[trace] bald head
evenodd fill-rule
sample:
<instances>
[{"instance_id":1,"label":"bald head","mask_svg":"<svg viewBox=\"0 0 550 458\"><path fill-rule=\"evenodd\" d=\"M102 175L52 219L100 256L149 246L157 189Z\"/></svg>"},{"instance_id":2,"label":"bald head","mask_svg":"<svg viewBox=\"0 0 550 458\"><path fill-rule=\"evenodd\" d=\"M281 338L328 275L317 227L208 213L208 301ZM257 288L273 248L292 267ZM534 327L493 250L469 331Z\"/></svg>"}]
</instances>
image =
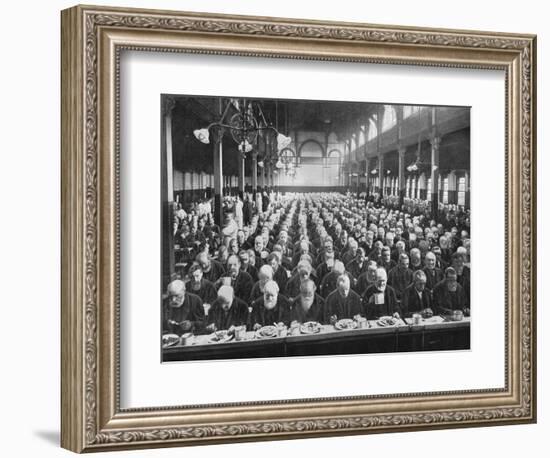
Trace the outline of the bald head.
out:
<instances>
[{"instance_id":1,"label":"bald head","mask_svg":"<svg viewBox=\"0 0 550 458\"><path fill-rule=\"evenodd\" d=\"M342 274L337 278L337 282L336 284L337 290L342 297L347 297L349 293L350 289L350 280L348 276L344 274Z\"/></svg>"},{"instance_id":2,"label":"bald head","mask_svg":"<svg viewBox=\"0 0 550 458\"><path fill-rule=\"evenodd\" d=\"M217 295L219 301L221 305L224 310L229 310L233 302L234 296L234 290L232 286L224 285L219 288Z\"/></svg>"},{"instance_id":3,"label":"bald head","mask_svg":"<svg viewBox=\"0 0 550 458\"><path fill-rule=\"evenodd\" d=\"M340 261L336 260L338 261L335 261L333 267L332 266L332 271L340 275L344 274L345 270L345 268L344 264Z\"/></svg>"},{"instance_id":4,"label":"bald head","mask_svg":"<svg viewBox=\"0 0 550 458\"><path fill-rule=\"evenodd\" d=\"M260 269L258 273L258 278L260 282L260 284L265 285L268 281L273 279L273 270L271 266L266 264L264 264Z\"/></svg>"}]
</instances>

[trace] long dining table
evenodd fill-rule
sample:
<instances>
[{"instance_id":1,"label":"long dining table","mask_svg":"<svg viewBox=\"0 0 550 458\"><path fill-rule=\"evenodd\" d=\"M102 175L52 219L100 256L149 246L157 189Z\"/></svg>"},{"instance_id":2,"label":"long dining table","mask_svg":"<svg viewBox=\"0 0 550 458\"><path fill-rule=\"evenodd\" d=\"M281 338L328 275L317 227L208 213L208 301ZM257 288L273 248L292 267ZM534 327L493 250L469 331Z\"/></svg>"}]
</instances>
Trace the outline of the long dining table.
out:
<instances>
[{"instance_id":1,"label":"long dining table","mask_svg":"<svg viewBox=\"0 0 550 458\"><path fill-rule=\"evenodd\" d=\"M386 326L375 320L369 321L367 327L347 330L338 330L332 325L321 325L319 332L312 334L287 335L272 337L262 337L256 332L248 330L240 341L233 337L223 342L216 342L212 334L196 335L182 342L163 348L162 357L163 362L176 361L280 357L319 355L335 355L444 350L470 350L470 318L466 317L460 321L450 321L440 316L435 316L428 319L422 319L420 323L414 324L410 318L396 320L396 325Z\"/></svg>"}]
</instances>

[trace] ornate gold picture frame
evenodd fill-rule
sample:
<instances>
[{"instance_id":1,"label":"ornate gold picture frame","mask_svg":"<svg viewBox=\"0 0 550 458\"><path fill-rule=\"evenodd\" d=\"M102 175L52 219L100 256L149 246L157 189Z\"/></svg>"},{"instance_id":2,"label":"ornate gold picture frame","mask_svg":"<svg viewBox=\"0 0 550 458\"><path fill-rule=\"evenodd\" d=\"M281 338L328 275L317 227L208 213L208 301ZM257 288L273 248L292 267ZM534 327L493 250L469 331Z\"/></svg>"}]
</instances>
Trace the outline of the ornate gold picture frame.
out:
<instances>
[{"instance_id":1,"label":"ornate gold picture frame","mask_svg":"<svg viewBox=\"0 0 550 458\"><path fill-rule=\"evenodd\" d=\"M76 452L341 435L535 422L536 416L536 36L528 35L282 19L85 6L78 6L62 11L62 349L62 446ZM119 304L119 92L120 88L119 59L122 50L245 56L255 58L278 57L296 59L495 70L505 72L505 188L503 192L506 206L505 241L505 388L497 389L386 395L294 400L135 409L120 408Z\"/></svg>"}]
</instances>

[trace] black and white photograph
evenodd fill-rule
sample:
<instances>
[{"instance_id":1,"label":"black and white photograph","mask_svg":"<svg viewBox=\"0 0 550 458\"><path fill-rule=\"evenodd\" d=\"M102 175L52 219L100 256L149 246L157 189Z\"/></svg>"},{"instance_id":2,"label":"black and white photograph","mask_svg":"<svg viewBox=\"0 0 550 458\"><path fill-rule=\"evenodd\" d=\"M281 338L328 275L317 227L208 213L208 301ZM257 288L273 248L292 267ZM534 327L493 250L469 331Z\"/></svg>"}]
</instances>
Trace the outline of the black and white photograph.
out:
<instances>
[{"instance_id":1,"label":"black and white photograph","mask_svg":"<svg viewBox=\"0 0 550 458\"><path fill-rule=\"evenodd\" d=\"M162 361L173 361L355 354L470 349L470 107L432 106L332 101L267 99L163 94L161 98L163 139L162 158Z\"/></svg>"}]
</instances>

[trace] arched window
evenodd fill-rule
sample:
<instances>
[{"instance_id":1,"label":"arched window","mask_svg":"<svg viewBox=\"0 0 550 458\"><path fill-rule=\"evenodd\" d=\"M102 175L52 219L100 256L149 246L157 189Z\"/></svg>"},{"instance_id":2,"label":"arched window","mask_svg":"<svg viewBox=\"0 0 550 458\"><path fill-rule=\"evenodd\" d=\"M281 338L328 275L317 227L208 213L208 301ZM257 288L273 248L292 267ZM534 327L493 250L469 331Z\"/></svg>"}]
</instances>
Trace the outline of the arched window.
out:
<instances>
[{"instance_id":1,"label":"arched window","mask_svg":"<svg viewBox=\"0 0 550 458\"><path fill-rule=\"evenodd\" d=\"M369 126L368 130L367 141L369 141L375 138L377 134L377 126L375 121L373 120L375 119L370 118L369 121Z\"/></svg>"},{"instance_id":2,"label":"arched window","mask_svg":"<svg viewBox=\"0 0 550 458\"><path fill-rule=\"evenodd\" d=\"M407 106L403 106L403 118L406 118L414 114L419 112L421 107L420 106L416 106L408 105Z\"/></svg>"},{"instance_id":3,"label":"arched window","mask_svg":"<svg viewBox=\"0 0 550 458\"><path fill-rule=\"evenodd\" d=\"M365 130L366 126L361 126L358 143L358 147L360 147L364 145L366 141L365 134Z\"/></svg>"},{"instance_id":4,"label":"arched window","mask_svg":"<svg viewBox=\"0 0 550 458\"><path fill-rule=\"evenodd\" d=\"M396 124L397 120L396 113L395 109L391 106L389 105L385 105L384 108L384 113L382 119L382 132L386 131L393 127Z\"/></svg>"}]
</instances>

